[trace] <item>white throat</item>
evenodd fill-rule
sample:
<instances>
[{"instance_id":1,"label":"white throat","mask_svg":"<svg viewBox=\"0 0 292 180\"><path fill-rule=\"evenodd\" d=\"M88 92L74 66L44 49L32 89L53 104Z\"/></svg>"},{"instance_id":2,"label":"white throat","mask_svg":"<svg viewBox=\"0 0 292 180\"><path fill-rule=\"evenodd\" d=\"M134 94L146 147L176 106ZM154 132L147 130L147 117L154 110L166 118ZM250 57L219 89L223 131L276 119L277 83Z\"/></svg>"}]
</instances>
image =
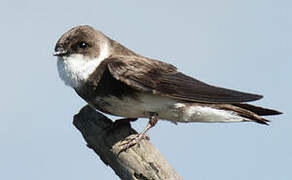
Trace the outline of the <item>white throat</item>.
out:
<instances>
[{"instance_id":1,"label":"white throat","mask_svg":"<svg viewBox=\"0 0 292 180\"><path fill-rule=\"evenodd\" d=\"M69 56L65 57L58 57L57 64L57 66L60 78L65 82L65 84L74 88L77 88L84 84L91 74L95 71L98 66L104 59L108 58L110 54L108 44L104 43L105 44L103 48L101 48L100 54L98 58L92 59L90 59L86 57L81 54L73 54Z\"/></svg>"}]
</instances>

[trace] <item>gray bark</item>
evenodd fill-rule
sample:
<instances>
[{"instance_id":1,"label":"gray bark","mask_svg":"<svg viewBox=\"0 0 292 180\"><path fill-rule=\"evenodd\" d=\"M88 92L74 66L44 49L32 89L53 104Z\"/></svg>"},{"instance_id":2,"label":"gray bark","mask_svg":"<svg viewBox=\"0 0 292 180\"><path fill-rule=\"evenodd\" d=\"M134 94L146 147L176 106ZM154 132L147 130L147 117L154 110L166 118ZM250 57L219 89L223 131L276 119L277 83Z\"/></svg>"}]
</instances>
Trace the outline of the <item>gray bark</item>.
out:
<instances>
[{"instance_id":1,"label":"gray bark","mask_svg":"<svg viewBox=\"0 0 292 180\"><path fill-rule=\"evenodd\" d=\"M151 179L156 180L167 179L172 180L182 179L169 164L160 152L147 140L143 140L137 145L130 148L126 151L121 152L121 144L124 143L124 139L132 136L137 133L133 128L132 130L130 123L125 122L123 123L115 123L100 113L94 110L90 106L86 106L81 109L79 113L75 115L73 123L82 134L89 147L95 151L95 152L106 165L110 166L119 177L124 180L142 180Z\"/></svg>"}]
</instances>

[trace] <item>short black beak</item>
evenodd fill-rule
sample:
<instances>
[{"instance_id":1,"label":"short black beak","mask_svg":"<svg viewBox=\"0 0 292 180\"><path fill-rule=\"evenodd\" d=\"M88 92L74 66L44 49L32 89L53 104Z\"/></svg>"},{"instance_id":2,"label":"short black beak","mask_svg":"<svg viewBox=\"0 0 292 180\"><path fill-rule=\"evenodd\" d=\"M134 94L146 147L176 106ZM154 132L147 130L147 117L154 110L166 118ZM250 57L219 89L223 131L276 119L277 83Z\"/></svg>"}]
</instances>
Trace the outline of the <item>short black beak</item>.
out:
<instances>
[{"instance_id":1,"label":"short black beak","mask_svg":"<svg viewBox=\"0 0 292 180\"><path fill-rule=\"evenodd\" d=\"M56 48L54 54L53 52L53 56L63 56L67 54L68 52L62 48L60 47L58 48Z\"/></svg>"}]
</instances>

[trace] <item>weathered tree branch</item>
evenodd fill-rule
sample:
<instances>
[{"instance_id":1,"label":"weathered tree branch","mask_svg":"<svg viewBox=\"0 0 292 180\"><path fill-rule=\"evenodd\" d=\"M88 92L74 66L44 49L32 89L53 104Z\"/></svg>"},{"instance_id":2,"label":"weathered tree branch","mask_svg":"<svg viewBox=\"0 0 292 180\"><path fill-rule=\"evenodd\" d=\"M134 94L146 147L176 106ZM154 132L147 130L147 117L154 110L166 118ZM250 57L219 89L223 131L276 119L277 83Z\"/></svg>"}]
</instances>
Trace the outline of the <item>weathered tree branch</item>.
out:
<instances>
[{"instance_id":1,"label":"weathered tree branch","mask_svg":"<svg viewBox=\"0 0 292 180\"><path fill-rule=\"evenodd\" d=\"M139 145L136 145L130 148L125 152L120 152L122 148L121 147L122 142L125 138L137 133L136 131L131 128L130 123L125 122L123 123L115 123L100 113L94 110L90 106L86 106L81 109L79 113L75 115L73 123L82 134L87 143L89 148L93 149L105 164L110 166L120 178L125 180L150 179L157 180L164 179L182 179L168 163L161 153L147 140L142 140Z\"/></svg>"}]
</instances>

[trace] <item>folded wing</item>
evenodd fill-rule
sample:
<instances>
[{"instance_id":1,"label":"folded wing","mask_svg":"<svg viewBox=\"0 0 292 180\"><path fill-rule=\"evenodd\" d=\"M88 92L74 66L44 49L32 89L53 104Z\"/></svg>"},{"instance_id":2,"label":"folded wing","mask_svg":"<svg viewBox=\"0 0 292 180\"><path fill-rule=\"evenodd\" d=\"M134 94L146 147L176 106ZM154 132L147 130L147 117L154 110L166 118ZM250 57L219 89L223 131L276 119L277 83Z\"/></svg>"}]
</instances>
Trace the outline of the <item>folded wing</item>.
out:
<instances>
[{"instance_id":1,"label":"folded wing","mask_svg":"<svg viewBox=\"0 0 292 180\"><path fill-rule=\"evenodd\" d=\"M135 89L140 91L163 95L164 96L168 96L172 98L193 102L218 103L238 103L252 101L262 98L262 96L260 95L246 93L228 89L212 86L188 76L182 73L177 71L176 67L166 63L142 57L124 56L120 56L116 57L113 57L107 60L107 64L110 72L116 79L125 83Z\"/></svg>"}]
</instances>

